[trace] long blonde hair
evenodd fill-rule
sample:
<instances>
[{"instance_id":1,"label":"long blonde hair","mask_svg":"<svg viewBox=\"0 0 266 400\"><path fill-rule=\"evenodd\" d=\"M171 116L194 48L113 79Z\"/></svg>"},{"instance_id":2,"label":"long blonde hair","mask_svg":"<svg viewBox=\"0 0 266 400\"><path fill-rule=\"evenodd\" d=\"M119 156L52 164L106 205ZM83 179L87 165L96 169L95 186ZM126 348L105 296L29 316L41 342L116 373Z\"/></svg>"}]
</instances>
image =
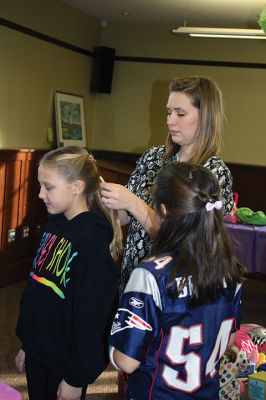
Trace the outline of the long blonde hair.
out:
<instances>
[{"instance_id":1,"label":"long blonde hair","mask_svg":"<svg viewBox=\"0 0 266 400\"><path fill-rule=\"evenodd\" d=\"M199 133L198 138L194 146L193 151L188 161L202 165L211 157L219 153L222 140L222 131L224 115L223 100L221 91L217 84L214 81L207 77L201 76L190 76L192 77L178 78L171 81L169 87L169 92L181 92L187 94L191 99L191 104L199 110ZM172 142L170 134L168 134L166 141L166 158L173 156L178 152L179 146Z\"/></svg>"},{"instance_id":2,"label":"long blonde hair","mask_svg":"<svg viewBox=\"0 0 266 400\"><path fill-rule=\"evenodd\" d=\"M77 146L69 146L65 147L60 147L45 154L40 161L40 165L44 165L48 167L56 168L59 174L68 182L72 182L78 179L82 180L85 184L84 195L85 193L88 209L96 211L106 218L110 223L112 225L114 234L113 239L110 245L110 251L113 258L117 260L122 251L122 231L118 216L118 212L114 210L109 209L102 203L99 190L101 179L97 167L96 162L92 155L84 148Z\"/></svg>"}]
</instances>

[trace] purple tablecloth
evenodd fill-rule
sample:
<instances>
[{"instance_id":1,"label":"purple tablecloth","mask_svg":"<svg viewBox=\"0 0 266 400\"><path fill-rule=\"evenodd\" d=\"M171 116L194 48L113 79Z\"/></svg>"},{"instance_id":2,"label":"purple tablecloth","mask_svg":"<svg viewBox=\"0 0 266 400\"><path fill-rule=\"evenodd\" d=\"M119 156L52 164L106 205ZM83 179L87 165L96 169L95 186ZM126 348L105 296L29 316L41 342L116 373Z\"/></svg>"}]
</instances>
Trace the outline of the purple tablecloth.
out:
<instances>
[{"instance_id":1,"label":"purple tablecloth","mask_svg":"<svg viewBox=\"0 0 266 400\"><path fill-rule=\"evenodd\" d=\"M225 223L227 229L230 234L233 238L233 243L235 254L241 263L247 267L248 271L252 273L257 272L261 273L266 274L266 226L259 226L240 224Z\"/></svg>"}]
</instances>

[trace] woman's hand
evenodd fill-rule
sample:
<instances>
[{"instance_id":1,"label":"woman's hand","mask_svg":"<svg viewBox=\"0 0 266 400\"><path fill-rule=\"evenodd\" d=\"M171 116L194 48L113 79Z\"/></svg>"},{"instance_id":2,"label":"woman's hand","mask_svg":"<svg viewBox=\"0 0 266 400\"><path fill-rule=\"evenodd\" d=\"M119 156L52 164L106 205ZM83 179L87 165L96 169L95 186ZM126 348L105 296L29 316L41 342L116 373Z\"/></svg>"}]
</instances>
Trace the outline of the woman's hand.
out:
<instances>
[{"instance_id":1,"label":"woman's hand","mask_svg":"<svg viewBox=\"0 0 266 400\"><path fill-rule=\"evenodd\" d=\"M19 373L23 373L25 370L25 352L21 349L20 349L15 358L15 363L17 368L19 372Z\"/></svg>"},{"instance_id":2,"label":"woman's hand","mask_svg":"<svg viewBox=\"0 0 266 400\"><path fill-rule=\"evenodd\" d=\"M67 384L63 379L59 385L57 393L57 400L80 400L80 399L82 392L82 388L80 387L81 388L74 387L68 384Z\"/></svg>"},{"instance_id":3,"label":"woman's hand","mask_svg":"<svg viewBox=\"0 0 266 400\"><path fill-rule=\"evenodd\" d=\"M122 217L121 211L124 210L130 213L143 227L148 234L153 238L157 235L159 228L158 222L155 217L155 214L152 208L147 205L144 201L134 194L129 190L120 184L110 183L105 182L100 184L100 189L103 203L109 208L119 210L119 217L122 226L129 222L129 218L125 211Z\"/></svg>"},{"instance_id":4,"label":"woman's hand","mask_svg":"<svg viewBox=\"0 0 266 400\"><path fill-rule=\"evenodd\" d=\"M100 190L103 203L109 208L116 210L124 210L130 212L134 204L136 196L129 190L125 187L119 184L104 182L100 184Z\"/></svg>"}]
</instances>

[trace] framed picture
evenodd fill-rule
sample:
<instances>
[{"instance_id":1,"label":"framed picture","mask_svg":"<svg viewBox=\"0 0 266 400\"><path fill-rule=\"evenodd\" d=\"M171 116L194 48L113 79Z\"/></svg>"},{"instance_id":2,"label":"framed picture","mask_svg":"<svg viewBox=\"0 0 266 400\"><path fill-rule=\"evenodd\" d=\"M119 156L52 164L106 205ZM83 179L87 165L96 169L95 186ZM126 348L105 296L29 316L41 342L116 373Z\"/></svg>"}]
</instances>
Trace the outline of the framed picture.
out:
<instances>
[{"instance_id":1,"label":"framed picture","mask_svg":"<svg viewBox=\"0 0 266 400\"><path fill-rule=\"evenodd\" d=\"M55 94L55 112L56 118L57 140L59 146L78 145L86 147L86 133L85 120L84 97L76 95L64 93L56 91Z\"/></svg>"}]
</instances>

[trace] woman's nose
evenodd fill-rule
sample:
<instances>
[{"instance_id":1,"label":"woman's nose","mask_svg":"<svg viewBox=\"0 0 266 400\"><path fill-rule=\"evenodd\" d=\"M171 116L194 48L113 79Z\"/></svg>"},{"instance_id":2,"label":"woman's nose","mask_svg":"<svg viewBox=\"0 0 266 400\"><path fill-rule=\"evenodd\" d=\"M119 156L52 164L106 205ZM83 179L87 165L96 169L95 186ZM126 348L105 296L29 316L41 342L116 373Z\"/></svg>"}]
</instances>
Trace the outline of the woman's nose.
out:
<instances>
[{"instance_id":1,"label":"woman's nose","mask_svg":"<svg viewBox=\"0 0 266 400\"><path fill-rule=\"evenodd\" d=\"M169 124L173 124L177 121L176 120L174 113L169 113L167 116L167 122L168 126Z\"/></svg>"}]
</instances>

